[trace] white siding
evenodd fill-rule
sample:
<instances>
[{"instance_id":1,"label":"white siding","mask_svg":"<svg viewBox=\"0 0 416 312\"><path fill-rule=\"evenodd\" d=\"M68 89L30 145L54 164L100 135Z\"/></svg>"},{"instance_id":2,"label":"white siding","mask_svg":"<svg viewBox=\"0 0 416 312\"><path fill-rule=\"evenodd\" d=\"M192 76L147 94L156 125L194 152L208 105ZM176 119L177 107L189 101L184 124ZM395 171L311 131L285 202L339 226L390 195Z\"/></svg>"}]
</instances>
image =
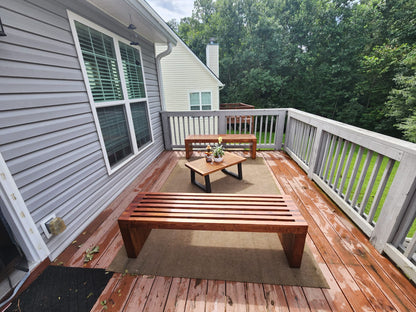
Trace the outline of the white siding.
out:
<instances>
[{"instance_id":1,"label":"white siding","mask_svg":"<svg viewBox=\"0 0 416 312\"><path fill-rule=\"evenodd\" d=\"M163 86L167 111L184 111L190 109L189 92L205 92L210 91L212 95L212 110L219 110L219 86L221 85L215 77L180 40L175 48L173 48L172 52L161 60ZM164 46L157 46L156 51L158 54L167 48Z\"/></svg>"},{"instance_id":2,"label":"white siding","mask_svg":"<svg viewBox=\"0 0 416 312\"><path fill-rule=\"evenodd\" d=\"M67 16L67 8L123 37L128 38L128 32L116 22L96 10L87 3L77 1L74 5L68 0L67 7L56 1L48 0L25 1L19 0L2 0L0 7L0 14L7 36L0 39L0 150L38 229L41 233L39 221L51 213L63 218L68 228L61 234L48 240L42 233L47 246L51 251L51 259L55 258L93 219L100 212L158 155L163 151L163 139L159 114L161 108L156 71L154 44L141 39L139 41L142 53L154 139L154 143L125 166L110 176L108 175L86 91Z\"/></svg>"}]
</instances>

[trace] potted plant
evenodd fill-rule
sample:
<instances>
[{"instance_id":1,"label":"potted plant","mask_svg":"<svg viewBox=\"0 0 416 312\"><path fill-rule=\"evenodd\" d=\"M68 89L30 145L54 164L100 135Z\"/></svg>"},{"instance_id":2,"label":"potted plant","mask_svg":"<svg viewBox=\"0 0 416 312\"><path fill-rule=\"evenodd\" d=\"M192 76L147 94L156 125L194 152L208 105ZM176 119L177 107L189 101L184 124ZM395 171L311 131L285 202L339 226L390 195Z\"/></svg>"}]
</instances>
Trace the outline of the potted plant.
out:
<instances>
[{"instance_id":1,"label":"potted plant","mask_svg":"<svg viewBox=\"0 0 416 312\"><path fill-rule=\"evenodd\" d=\"M223 146L221 145L222 139L222 137L219 137L218 139L218 143L215 143L214 149L213 151L214 161L217 162L221 162L223 160L224 150Z\"/></svg>"}]
</instances>

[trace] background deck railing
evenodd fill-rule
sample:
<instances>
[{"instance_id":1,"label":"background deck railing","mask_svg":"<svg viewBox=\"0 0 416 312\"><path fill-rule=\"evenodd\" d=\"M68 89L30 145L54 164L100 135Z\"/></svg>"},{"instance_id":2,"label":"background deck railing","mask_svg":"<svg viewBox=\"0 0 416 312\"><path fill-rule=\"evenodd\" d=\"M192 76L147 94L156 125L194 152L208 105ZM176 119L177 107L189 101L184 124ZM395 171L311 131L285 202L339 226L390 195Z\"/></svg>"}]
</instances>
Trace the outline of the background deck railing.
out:
<instances>
[{"instance_id":1,"label":"background deck railing","mask_svg":"<svg viewBox=\"0 0 416 312\"><path fill-rule=\"evenodd\" d=\"M379 252L385 252L405 273L410 279L416 281L416 144L404 141L293 109L253 109L248 110L236 110L177 112L162 112L162 119L166 149L184 149L184 138L189 134L254 133L258 139L258 149L284 149L308 175L357 225L368 237Z\"/></svg>"},{"instance_id":2,"label":"background deck railing","mask_svg":"<svg viewBox=\"0 0 416 312\"><path fill-rule=\"evenodd\" d=\"M227 133L244 134L255 134L257 138L257 147L260 149L269 149L276 150L281 149L282 145L286 113L285 109L249 109L245 110L231 110L209 111L195 111L161 112L165 144L167 150L185 148L184 140L187 135L198 134L223 134ZM233 145L233 147L248 147L248 145ZM205 148L202 144L200 147Z\"/></svg>"}]
</instances>

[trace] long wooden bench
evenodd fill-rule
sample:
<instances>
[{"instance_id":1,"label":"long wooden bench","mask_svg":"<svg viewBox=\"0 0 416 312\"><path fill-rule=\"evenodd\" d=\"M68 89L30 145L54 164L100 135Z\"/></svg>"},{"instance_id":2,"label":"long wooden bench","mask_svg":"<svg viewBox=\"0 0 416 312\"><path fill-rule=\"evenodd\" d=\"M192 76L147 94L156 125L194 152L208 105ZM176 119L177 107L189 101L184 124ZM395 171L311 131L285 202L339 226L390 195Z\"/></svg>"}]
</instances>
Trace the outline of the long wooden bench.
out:
<instances>
[{"instance_id":1,"label":"long wooden bench","mask_svg":"<svg viewBox=\"0 0 416 312\"><path fill-rule=\"evenodd\" d=\"M219 134L217 135L189 135L185 138L185 142L186 158L190 158L193 152L193 143L201 143L210 144L217 143L219 137L222 137L222 143L226 144L229 143L251 143L251 155L252 159L256 159L257 140L256 136L252 134Z\"/></svg>"},{"instance_id":2,"label":"long wooden bench","mask_svg":"<svg viewBox=\"0 0 416 312\"><path fill-rule=\"evenodd\" d=\"M300 267L307 233L308 225L289 195L256 195L177 193L139 193L126 210L118 219L120 229L128 257L133 258L137 257L152 229L173 229L196 230L223 231L259 232L273 232L278 234L287 258L290 267Z\"/></svg>"}]
</instances>

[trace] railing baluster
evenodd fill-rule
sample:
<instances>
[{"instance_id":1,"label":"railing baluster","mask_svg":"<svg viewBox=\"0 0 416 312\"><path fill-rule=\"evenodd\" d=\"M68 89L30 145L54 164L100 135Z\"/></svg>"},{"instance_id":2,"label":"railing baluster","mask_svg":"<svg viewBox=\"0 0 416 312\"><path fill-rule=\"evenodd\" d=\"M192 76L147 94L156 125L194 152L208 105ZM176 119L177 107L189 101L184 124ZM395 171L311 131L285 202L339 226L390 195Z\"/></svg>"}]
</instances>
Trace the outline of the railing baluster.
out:
<instances>
[{"instance_id":1,"label":"railing baluster","mask_svg":"<svg viewBox=\"0 0 416 312\"><path fill-rule=\"evenodd\" d=\"M301 151L302 159L303 160L306 165L307 163L307 158L309 142L309 138L311 129L311 127L304 123L305 126L304 137L303 147Z\"/></svg>"},{"instance_id":2,"label":"railing baluster","mask_svg":"<svg viewBox=\"0 0 416 312\"><path fill-rule=\"evenodd\" d=\"M261 117L260 124L260 128L258 142L259 143L261 144L262 143L261 136L262 138L262 133L263 127L262 129L263 121L263 114Z\"/></svg>"},{"instance_id":3,"label":"railing baluster","mask_svg":"<svg viewBox=\"0 0 416 312\"><path fill-rule=\"evenodd\" d=\"M301 138L300 131L301 133L301 125L300 121L296 120L295 123L294 141L293 150L296 156L297 155L298 155L299 146Z\"/></svg>"},{"instance_id":4,"label":"railing baluster","mask_svg":"<svg viewBox=\"0 0 416 312\"><path fill-rule=\"evenodd\" d=\"M360 146L359 149L357 157L354 165L353 170L345 196L345 200L350 203L351 207L352 206L350 202L350 195L352 191L353 187L353 186L355 183L356 177L360 168L360 166L362 158L364 152L364 148Z\"/></svg>"},{"instance_id":5,"label":"railing baluster","mask_svg":"<svg viewBox=\"0 0 416 312\"><path fill-rule=\"evenodd\" d=\"M338 190L337 189L337 188L341 174L342 168L344 164L345 158L347 151L347 141L342 140L342 151L341 158L339 162L337 171L336 173L334 182L333 187L334 191Z\"/></svg>"},{"instance_id":6,"label":"railing baluster","mask_svg":"<svg viewBox=\"0 0 416 312\"><path fill-rule=\"evenodd\" d=\"M235 114L233 117L234 126L234 130L233 128L234 133L236 133L237 125L237 117Z\"/></svg>"},{"instance_id":7,"label":"railing baluster","mask_svg":"<svg viewBox=\"0 0 416 312\"><path fill-rule=\"evenodd\" d=\"M177 118L179 117L173 117L173 126L174 124L173 131L173 137L174 145L178 145L177 133L175 132L177 132L177 128L176 123L177 125Z\"/></svg>"},{"instance_id":8,"label":"railing baluster","mask_svg":"<svg viewBox=\"0 0 416 312\"><path fill-rule=\"evenodd\" d=\"M406 258L411 259L415 253L416 251L416 235L414 235L412 239L411 239L404 252L405 253L403 253Z\"/></svg>"},{"instance_id":9,"label":"railing baluster","mask_svg":"<svg viewBox=\"0 0 416 312\"><path fill-rule=\"evenodd\" d=\"M306 157L306 162L308 166L310 165L311 155L312 150L314 143L316 131L316 128L315 128L311 126L309 127L308 142L308 147Z\"/></svg>"},{"instance_id":10,"label":"railing baluster","mask_svg":"<svg viewBox=\"0 0 416 312\"><path fill-rule=\"evenodd\" d=\"M331 157L333 160L330 175L328 180L328 184L331 188L331 184L336 184L333 182L335 179L335 172L339 159L340 155L340 151L342 143L342 140L339 136L336 143L336 149L334 157ZM335 137L334 140L335 142ZM334 187L333 188L334 190Z\"/></svg>"},{"instance_id":11,"label":"railing baluster","mask_svg":"<svg viewBox=\"0 0 416 312\"><path fill-rule=\"evenodd\" d=\"M178 119L178 130L179 138L178 136L179 144L184 144L184 140L182 140L183 129L182 124L183 126L183 116L180 116Z\"/></svg>"},{"instance_id":12,"label":"railing baluster","mask_svg":"<svg viewBox=\"0 0 416 312\"><path fill-rule=\"evenodd\" d=\"M269 144L272 144L272 138L273 128L274 122L273 124L274 118L274 116L271 116L270 128L269 135Z\"/></svg>"},{"instance_id":13,"label":"railing baluster","mask_svg":"<svg viewBox=\"0 0 416 312\"><path fill-rule=\"evenodd\" d=\"M360 206L359 214L364 216L366 206L367 206L373 188L380 168L383 159L382 155L378 154L376 161L376 162L371 173L371 175L368 182L367 181L367 186L362 200Z\"/></svg>"},{"instance_id":14,"label":"railing baluster","mask_svg":"<svg viewBox=\"0 0 416 312\"><path fill-rule=\"evenodd\" d=\"M328 153L327 158L324 175L323 176L323 180L326 182L328 182L328 175L330 171L329 172L332 163L332 159L333 153L335 146L335 136L329 134L330 140L330 148Z\"/></svg>"},{"instance_id":15,"label":"railing baluster","mask_svg":"<svg viewBox=\"0 0 416 312\"><path fill-rule=\"evenodd\" d=\"M302 122L302 133L301 131L302 138L299 153L300 157L304 162L305 157L304 152L305 146L307 143L307 139L306 135L307 131L307 126L306 124Z\"/></svg>"},{"instance_id":16,"label":"railing baluster","mask_svg":"<svg viewBox=\"0 0 416 312\"><path fill-rule=\"evenodd\" d=\"M361 191L362 187L364 183L367 172L371 162L372 154L373 156L373 151L369 150L367 150L367 154L360 176L353 198L351 205L355 210L356 208Z\"/></svg>"},{"instance_id":17,"label":"railing baluster","mask_svg":"<svg viewBox=\"0 0 416 312\"><path fill-rule=\"evenodd\" d=\"M266 121L265 122L264 140L265 145L266 144L268 143L267 140L268 124L269 120L269 116L267 114L265 117Z\"/></svg>"},{"instance_id":18,"label":"railing baluster","mask_svg":"<svg viewBox=\"0 0 416 312\"><path fill-rule=\"evenodd\" d=\"M373 223L373 220L380 202L391 174L395 161L389 158L386 167L384 171L374 198L367 217L368 222Z\"/></svg>"},{"instance_id":19,"label":"railing baluster","mask_svg":"<svg viewBox=\"0 0 416 312\"><path fill-rule=\"evenodd\" d=\"M323 133L323 139L325 140L324 147L322 151L322 158L319 163L319 177L325 180L324 177L325 164L326 164L328 154L330 143L330 135L327 133Z\"/></svg>"},{"instance_id":20,"label":"railing baluster","mask_svg":"<svg viewBox=\"0 0 416 312\"><path fill-rule=\"evenodd\" d=\"M343 189L348 176L349 169L354 155L355 149L355 144L345 141L345 145L347 148L349 144L349 151L347 161L343 171L341 183L339 187L338 193L342 198L343 193ZM344 195L344 199L346 200L346 198ZM347 149L346 147L345 151Z\"/></svg>"}]
</instances>

